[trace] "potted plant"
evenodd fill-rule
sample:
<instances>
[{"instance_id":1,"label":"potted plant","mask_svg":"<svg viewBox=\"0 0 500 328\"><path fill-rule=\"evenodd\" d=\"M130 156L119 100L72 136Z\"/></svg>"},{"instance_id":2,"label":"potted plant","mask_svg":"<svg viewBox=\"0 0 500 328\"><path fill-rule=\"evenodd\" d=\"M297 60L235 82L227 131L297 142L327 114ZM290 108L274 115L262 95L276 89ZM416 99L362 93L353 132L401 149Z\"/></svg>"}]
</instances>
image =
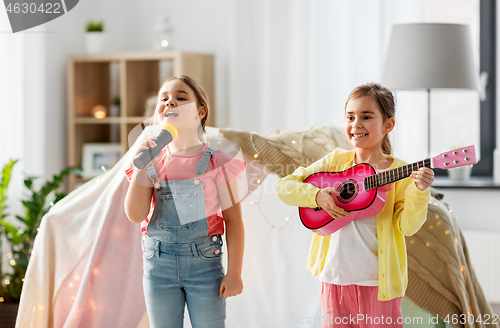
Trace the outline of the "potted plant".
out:
<instances>
[{"instance_id":1,"label":"potted plant","mask_svg":"<svg viewBox=\"0 0 500 328\"><path fill-rule=\"evenodd\" d=\"M43 216L49 211L50 207L62 199L66 194L57 191L67 176L71 173L81 173L81 168L70 167L61 171L58 175L54 175L51 180L39 187L35 186L35 177L29 176L24 179L24 185L29 191L28 196L22 201L23 215L15 217L19 223L15 225L4 219L11 216L6 210L7 190L12 174L12 170L17 161L11 160L3 167L0 177L0 258L4 259L2 244L3 240L7 242L9 250L5 256L10 264L10 270L4 270L0 264L0 317L4 318L0 323L0 328L14 327L24 278L32 251L34 241Z\"/></svg>"},{"instance_id":2,"label":"potted plant","mask_svg":"<svg viewBox=\"0 0 500 328\"><path fill-rule=\"evenodd\" d=\"M104 29L104 25L103 21L89 21L86 25L86 49L89 54L93 54L101 52L103 48L105 39Z\"/></svg>"},{"instance_id":3,"label":"potted plant","mask_svg":"<svg viewBox=\"0 0 500 328\"><path fill-rule=\"evenodd\" d=\"M119 96L114 96L116 97L113 97L110 108L110 116L117 117L121 116L120 115L121 99Z\"/></svg>"}]
</instances>

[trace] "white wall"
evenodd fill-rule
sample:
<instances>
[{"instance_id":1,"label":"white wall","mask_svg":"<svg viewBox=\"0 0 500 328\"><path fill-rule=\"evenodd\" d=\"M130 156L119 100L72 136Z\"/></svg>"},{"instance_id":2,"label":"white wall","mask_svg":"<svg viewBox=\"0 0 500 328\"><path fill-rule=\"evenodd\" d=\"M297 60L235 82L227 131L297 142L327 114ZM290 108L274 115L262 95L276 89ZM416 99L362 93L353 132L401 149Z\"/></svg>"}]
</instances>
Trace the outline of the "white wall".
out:
<instances>
[{"instance_id":1,"label":"white wall","mask_svg":"<svg viewBox=\"0 0 500 328\"><path fill-rule=\"evenodd\" d=\"M214 53L216 60L216 89L217 125L222 126L229 126L230 105L228 92L230 83L238 83L229 79L229 55L232 50L231 42L234 38L233 0L217 0L205 1L191 0L177 1L171 0L161 1L157 0L142 2L127 0L89 0L80 2L73 10L61 17L38 28L32 29L37 33L26 33L27 42L24 74L26 89L31 91L24 96L24 133L30 133L33 137L24 139L25 172L48 177L66 166L66 59L69 54L84 53L84 27L87 20L94 19L103 19L106 24L107 40L106 51L146 50L151 48L152 29L159 13L168 15L175 28L175 47L182 50ZM444 189L446 201L452 206L461 225L466 229L489 230L500 230L499 215L492 205L500 197L500 191L463 189ZM500 112L497 106L497 126L500 126ZM497 145L500 145L500 133L497 133ZM500 82L497 89L500 96ZM40 158L44 159L40 164Z\"/></svg>"},{"instance_id":2,"label":"white wall","mask_svg":"<svg viewBox=\"0 0 500 328\"><path fill-rule=\"evenodd\" d=\"M33 163L39 162L39 158L44 158L41 174L49 176L57 172L65 166L66 160L66 60L69 55L85 53L84 28L87 20L104 19L107 42L105 52L148 50L152 48L152 31L159 14L167 15L175 29L175 48L184 51L211 53L215 55L215 88L217 92L215 102L217 113L217 124L221 126L227 125L228 107L227 101L228 77L228 58L232 30L231 0L198 1L194 0L175 1L171 0L163 1L158 0L143 2L127 0L108 0L104 1L88 0L79 2L75 8L61 17L43 25L46 33L33 35L37 43L41 43L41 47L28 55L44 65L39 71L36 77L38 89L43 91L39 98L43 101L37 105L38 116L29 121L30 126L35 126L39 137L28 147L37 151ZM34 166L30 171L36 171Z\"/></svg>"}]
</instances>

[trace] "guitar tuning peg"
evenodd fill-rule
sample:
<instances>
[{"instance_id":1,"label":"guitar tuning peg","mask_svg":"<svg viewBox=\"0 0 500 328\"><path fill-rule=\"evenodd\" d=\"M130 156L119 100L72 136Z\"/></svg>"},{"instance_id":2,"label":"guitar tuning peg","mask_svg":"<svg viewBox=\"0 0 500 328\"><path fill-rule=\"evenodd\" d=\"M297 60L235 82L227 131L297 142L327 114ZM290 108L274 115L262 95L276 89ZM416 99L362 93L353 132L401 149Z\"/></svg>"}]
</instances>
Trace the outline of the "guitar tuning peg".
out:
<instances>
[{"instance_id":1,"label":"guitar tuning peg","mask_svg":"<svg viewBox=\"0 0 500 328\"><path fill-rule=\"evenodd\" d=\"M469 157L465 157L465 161L469 161L471 159Z\"/></svg>"},{"instance_id":2,"label":"guitar tuning peg","mask_svg":"<svg viewBox=\"0 0 500 328\"><path fill-rule=\"evenodd\" d=\"M463 149L464 154L465 153L468 153L468 149Z\"/></svg>"},{"instance_id":3,"label":"guitar tuning peg","mask_svg":"<svg viewBox=\"0 0 500 328\"><path fill-rule=\"evenodd\" d=\"M450 164L448 162L444 162L444 165L447 166Z\"/></svg>"},{"instance_id":4,"label":"guitar tuning peg","mask_svg":"<svg viewBox=\"0 0 500 328\"><path fill-rule=\"evenodd\" d=\"M443 158L447 158L448 156L448 154L443 154Z\"/></svg>"},{"instance_id":5,"label":"guitar tuning peg","mask_svg":"<svg viewBox=\"0 0 500 328\"><path fill-rule=\"evenodd\" d=\"M454 164L458 164L460 162L458 160L454 160Z\"/></svg>"},{"instance_id":6,"label":"guitar tuning peg","mask_svg":"<svg viewBox=\"0 0 500 328\"><path fill-rule=\"evenodd\" d=\"M457 155L459 153L457 151L453 151L453 155Z\"/></svg>"}]
</instances>

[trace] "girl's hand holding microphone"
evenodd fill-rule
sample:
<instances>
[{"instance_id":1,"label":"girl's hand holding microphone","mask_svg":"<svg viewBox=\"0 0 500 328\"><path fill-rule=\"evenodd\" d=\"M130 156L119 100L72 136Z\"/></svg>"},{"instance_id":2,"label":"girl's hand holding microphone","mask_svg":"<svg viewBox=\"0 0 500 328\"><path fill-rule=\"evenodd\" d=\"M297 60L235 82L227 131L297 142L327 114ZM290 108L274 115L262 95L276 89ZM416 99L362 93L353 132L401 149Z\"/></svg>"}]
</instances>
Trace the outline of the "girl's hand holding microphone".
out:
<instances>
[{"instance_id":1,"label":"girl's hand holding microphone","mask_svg":"<svg viewBox=\"0 0 500 328\"><path fill-rule=\"evenodd\" d=\"M349 214L349 213L336 205L334 200L332 196L340 196L340 194L335 188L331 187L326 188L322 189L316 194L316 201L317 205L323 209L335 219L346 218Z\"/></svg>"},{"instance_id":2,"label":"girl's hand holding microphone","mask_svg":"<svg viewBox=\"0 0 500 328\"><path fill-rule=\"evenodd\" d=\"M160 156L161 152L158 154L151 160L147 163L141 161L139 167L137 167L136 160L139 155L145 150L149 151L153 148L157 146L156 142L157 138L156 136L150 136L143 142L139 146L136 151L134 155L134 166L136 166L136 169L132 180L136 182L140 185L144 187L152 187L152 182L147 176L147 171L146 169L154 160Z\"/></svg>"},{"instance_id":3,"label":"girl's hand holding microphone","mask_svg":"<svg viewBox=\"0 0 500 328\"><path fill-rule=\"evenodd\" d=\"M149 136L145 141L140 144L134 155L134 159L135 158L144 150L155 148L157 145L155 141L158 138L155 136ZM146 165L146 167L150 165L153 160L155 159L160 155L158 154L157 156Z\"/></svg>"},{"instance_id":4,"label":"girl's hand holding microphone","mask_svg":"<svg viewBox=\"0 0 500 328\"><path fill-rule=\"evenodd\" d=\"M156 159L166 145L175 140L178 135L176 128L170 124L165 124L156 136L152 136L147 138L139 147L135 157L133 163L137 168L142 169L146 167L155 159Z\"/></svg>"}]
</instances>

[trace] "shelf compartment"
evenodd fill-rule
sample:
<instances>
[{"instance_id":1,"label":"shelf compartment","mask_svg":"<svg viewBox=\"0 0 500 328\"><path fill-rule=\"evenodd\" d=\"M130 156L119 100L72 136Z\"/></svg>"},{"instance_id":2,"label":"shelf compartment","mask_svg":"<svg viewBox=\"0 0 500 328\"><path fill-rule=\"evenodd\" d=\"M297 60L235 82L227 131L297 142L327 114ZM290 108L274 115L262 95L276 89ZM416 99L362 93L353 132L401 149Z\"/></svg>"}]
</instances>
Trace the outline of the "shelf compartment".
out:
<instances>
[{"instance_id":1,"label":"shelf compartment","mask_svg":"<svg viewBox=\"0 0 500 328\"><path fill-rule=\"evenodd\" d=\"M110 142L120 143L121 138L120 131L120 125L116 124L77 124L75 127L73 155L73 159L69 165L76 166L82 166L82 153L83 145L87 143L112 143Z\"/></svg>"},{"instance_id":2,"label":"shelf compartment","mask_svg":"<svg viewBox=\"0 0 500 328\"><path fill-rule=\"evenodd\" d=\"M143 116L145 109L145 105L146 101L149 97L156 96L160 88L159 65L159 60L137 60L135 61L126 61L126 77L127 75L125 91L125 116Z\"/></svg>"},{"instance_id":3,"label":"shelf compartment","mask_svg":"<svg viewBox=\"0 0 500 328\"><path fill-rule=\"evenodd\" d=\"M92 116L91 111L94 106L98 105L102 105L109 109L110 97L110 62L79 62L74 64L74 74L79 78L74 80L74 115L90 117Z\"/></svg>"}]
</instances>

